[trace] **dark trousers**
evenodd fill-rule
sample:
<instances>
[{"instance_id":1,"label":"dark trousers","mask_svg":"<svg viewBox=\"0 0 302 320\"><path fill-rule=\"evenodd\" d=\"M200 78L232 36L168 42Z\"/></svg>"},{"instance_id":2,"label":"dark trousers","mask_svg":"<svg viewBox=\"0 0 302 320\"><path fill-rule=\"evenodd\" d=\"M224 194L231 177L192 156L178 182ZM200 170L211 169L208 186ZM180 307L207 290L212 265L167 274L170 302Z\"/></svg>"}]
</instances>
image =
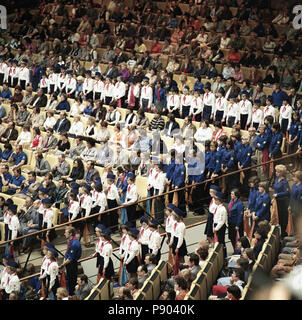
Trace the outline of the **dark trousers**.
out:
<instances>
[{"instance_id":1,"label":"dark trousers","mask_svg":"<svg viewBox=\"0 0 302 320\"><path fill-rule=\"evenodd\" d=\"M209 106L205 105L203 111L203 120L209 120L210 122L210 119L212 111L212 106Z\"/></svg>"},{"instance_id":2,"label":"dark trousers","mask_svg":"<svg viewBox=\"0 0 302 320\"><path fill-rule=\"evenodd\" d=\"M281 227L281 237L283 237L287 236L286 229L288 222L288 210L289 200L287 199L277 199L278 214L279 222L279 223Z\"/></svg>"},{"instance_id":3,"label":"dark trousers","mask_svg":"<svg viewBox=\"0 0 302 320\"><path fill-rule=\"evenodd\" d=\"M75 285L76 287L77 282L78 266L77 261L71 261L70 263L66 265L66 278L68 285L69 296L70 295L74 295Z\"/></svg>"},{"instance_id":4,"label":"dark trousers","mask_svg":"<svg viewBox=\"0 0 302 320\"><path fill-rule=\"evenodd\" d=\"M185 119L189 114L190 110L190 106L182 106L182 119Z\"/></svg>"},{"instance_id":5,"label":"dark trousers","mask_svg":"<svg viewBox=\"0 0 302 320\"><path fill-rule=\"evenodd\" d=\"M224 257L228 256L227 255L226 247L225 242L225 237L226 225L224 224L217 232L218 242L222 244L224 248L223 250L224 254ZM215 228L217 224L214 224L214 226Z\"/></svg>"},{"instance_id":6,"label":"dark trousers","mask_svg":"<svg viewBox=\"0 0 302 320\"><path fill-rule=\"evenodd\" d=\"M240 120L241 130L245 130L246 124L247 124L248 114L241 114L240 116Z\"/></svg>"},{"instance_id":7,"label":"dark trousers","mask_svg":"<svg viewBox=\"0 0 302 320\"><path fill-rule=\"evenodd\" d=\"M135 226L136 226L136 205L130 205L132 206L127 206L126 208L128 220L129 221Z\"/></svg>"},{"instance_id":8,"label":"dark trousers","mask_svg":"<svg viewBox=\"0 0 302 320\"><path fill-rule=\"evenodd\" d=\"M216 111L215 118L216 121L221 121L223 117L224 113L224 111L218 111L220 110Z\"/></svg>"},{"instance_id":9,"label":"dark trousers","mask_svg":"<svg viewBox=\"0 0 302 320\"><path fill-rule=\"evenodd\" d=\"M235 227L236 227L236 225L231 223L228 223L228 236L234 248L236 247L236 237L237 231ZM239 228L239 235L241 238L244 234L243 233L243 223L242 223Z\"/></svg>"},{"instance_id":10,"label":"dark trousers","mask_svg":"<svg viewBox=\"0 0 302 320\"><path fill-rule=\"evenodd\" d=\"M25 91L26 81L26 80L20 80L20 85L23 91L24 89Z\"/></svg>"},{"instance_id":11,"label":"dark trousers","mask_svg":"<svg viewBox=\"0 0 302 320\"><path fill-rule=\"evenodd\" d=\"M228 120L228 127L231 128L232 128L232 127L235 123L235 117L229 117Z\"/></svg>"},{"instance_id":12,"label":"dark trousers","mask_svg":"<svg viewBox=\"0 0 302 320\"><path fill-rule=\"evenodd\" d=\"M2 87L4 78L4 73L0 73L0 84Z\"/></svg>"}]
</instances>

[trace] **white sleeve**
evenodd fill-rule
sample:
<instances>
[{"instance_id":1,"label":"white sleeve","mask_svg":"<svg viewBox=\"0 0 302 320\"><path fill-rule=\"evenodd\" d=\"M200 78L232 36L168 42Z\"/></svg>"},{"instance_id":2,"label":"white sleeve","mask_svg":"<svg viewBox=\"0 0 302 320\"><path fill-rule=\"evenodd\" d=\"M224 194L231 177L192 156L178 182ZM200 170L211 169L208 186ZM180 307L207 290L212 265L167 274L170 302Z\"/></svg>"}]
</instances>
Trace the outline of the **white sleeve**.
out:
<instances>
[{"instance_id":1,"label":"white sleeve","mask_svg":"<svg viewBox=\"0 0 302 320\"><path fill-rule=\"evenodd\" d=\"M55 283L56 278L58 274L58 267L57 263L53 263L50 267L49 273L50 277L50 280L49 289L51 289Z\"/></svg>"},{"instance_id":2,"label":"white sleeve","mask_svg":"<svg viewBox=\"0 0 302 320\"><path fill-rule=\"evenodd\" d=\"M182 246L184 238L185 226L182 222L180 225L181 226L180 229L180 234L178 238L177 248L180 248Z\"/></svg>"}]
</instances>

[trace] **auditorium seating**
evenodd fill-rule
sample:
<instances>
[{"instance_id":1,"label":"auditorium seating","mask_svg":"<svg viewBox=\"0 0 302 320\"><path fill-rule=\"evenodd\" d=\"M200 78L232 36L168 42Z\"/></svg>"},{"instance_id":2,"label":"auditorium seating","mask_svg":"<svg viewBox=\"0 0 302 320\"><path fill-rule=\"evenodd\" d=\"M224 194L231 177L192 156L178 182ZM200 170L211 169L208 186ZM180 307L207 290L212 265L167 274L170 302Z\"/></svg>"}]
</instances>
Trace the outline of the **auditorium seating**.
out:
<instances>
[{"instance_id":1,"label":"auditorium seating","mask_svg":"<svg viewBox=\"0 0 302 320\"><path fill-rule=\"evenodd\" d=\"M91 291L89 295L85 300L109 300L110 298L110 283L109 281L102 278L99 282Z\"/></svg>"}]
</instances>

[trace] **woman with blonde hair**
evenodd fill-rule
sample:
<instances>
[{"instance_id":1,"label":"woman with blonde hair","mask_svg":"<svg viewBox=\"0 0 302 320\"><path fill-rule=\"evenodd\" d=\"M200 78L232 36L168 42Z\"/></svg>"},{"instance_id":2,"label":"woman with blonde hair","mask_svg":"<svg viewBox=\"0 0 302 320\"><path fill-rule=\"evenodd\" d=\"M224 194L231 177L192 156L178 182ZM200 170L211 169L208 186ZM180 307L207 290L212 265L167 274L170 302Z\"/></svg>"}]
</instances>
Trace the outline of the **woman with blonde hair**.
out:
<instances>
[{"instance_id":1,"label":"woman with blonde hair","mask_svg":"<svg viewBox=\"0 0 302 320\"><path fill-rule=\"evenodd\" d=\"M286 173L287 169L285 165L280 164L275 166L276 176L273 187L274 188L274 192L273 197L276 199L277 203L279 223L281 227L281 236L282 238L287 235L286 230L287 225L288 221L288 208L289 202L290 190L288 182L286 178Z\"/></svg>"}]
</instances>

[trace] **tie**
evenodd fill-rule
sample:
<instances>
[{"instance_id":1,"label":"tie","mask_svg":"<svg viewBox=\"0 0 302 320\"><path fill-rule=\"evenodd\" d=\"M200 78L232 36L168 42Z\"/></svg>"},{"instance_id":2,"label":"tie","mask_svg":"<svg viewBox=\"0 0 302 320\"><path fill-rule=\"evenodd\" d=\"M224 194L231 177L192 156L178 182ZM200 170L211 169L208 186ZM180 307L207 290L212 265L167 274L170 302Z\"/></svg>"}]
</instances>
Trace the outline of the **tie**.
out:
<instances>
[{"instance_id":1,"label":"tie","mask_svg":"<svg viewBox=\"0 0 302 320\"><path fill-rule=\"evenodd\" d=\"M160 92L158 88L157 91L157 101L160 101Z\"/></svg>"},{"instance_id":2,"label":"tie","mask_svg":"<svg viewBox=\"0 0 302 320\"><path fill-rule=\"evenodd\" d=\"M282 110L283 114L286 110L286 106L284 106Z\"/></svg>"},{"instance_id":3,"label":"tie","mask_svg":"<svg viewBox=\"0 0 302 320\"><path fill-rule=\"evenodd\" d=\"M46 213L46 210L44 210L44 212L43 216L45 217Z\"/></svg>"},{"instance_id":4,"label":"tie","mask_svg":"<svg viewBox=\"0 0 302 320\"><path fill-rule=\"evenodd\" d=\"M71 82L71 79L69 79L69 86Z\"/></svg>"},{"instance_id":5,"label":"tie","mask_svg":"<svg viewBox=\"0 0 302 320\"><path fill-rule=\"evenodd\" d=\"M231 209L234 204L234 199L232 199L232 200L228 207L229 214L229 218L231 215Z\"/></svg>"},{"instance_id":6,"label":"tie","mask_svg":"<svg viewBox=\"0 0 302 320\"><path fill-rule=\"evenodd\" d=\"M135 105L134 89L134 86L132 86L130 92L130 105L133 106Z\"/></svg>"},{"instance_id":7,"label":"tie","mask_svg":"<svg viewBox=\"0 0 302 320\"><path fill-rule=\"evenodd\" d=\"M206 96L206 100L208 98L208 94L207 92L205 98Z\"/></svg>"},{"instance_id":8,"label":"tie","mask_svg":"<svg viewBox=\"0 0 302 320\"><path fill-rule=\"evenodd\" d=\"M111 186L109 186L107 190L109 191L107 192L110 192Z\"/></svg>"},{"instance_id":9,"label":"tie","mask_svg":"<svg viewBox=\"0 0 302 320\"><path fill-rule=\"evenodd\" d=\"M172 97L172 103L174 106L174 94Z\"/></svg>"},{"instance_id":10,"label":"tie","mask_svg":"<svg viewBox=\"0 0 302 320\"><path fill-rule=\"evenodd\" d=\"M119 87L119 81L117 84L117 90Z\"/></svg>"},{"instance_id":11,"label":"tie","mask_svg":"<svg viewBox=\"0 0 302 320\"><path fill-rule=\"evenodd\" d=\"M45 143L45 148L47 148L49 140L49 137L47 137L46 144Z\"/></svg>"},{"instance_id":12,"label":"tie","mask_svg":"<svg viewBox=\"0 0 302 320\"><path fill-rule=\"evenodd\" d=\"M219 98L218 101L219 107L221 104L221 98Z\"/></svg>"},{"instance_id":13,"label":"tie","mask_svg":"<svg viewBox=\"0 0 302 320\"><path fill-rule=\"evenodd\" d=\"M146 86L144 89L144 93L146 94Z\"/></svg>"},{"instance_id":14,"label":"tie","mask_svg":"<svg viewBox=\"0 0 302 320\"><path fill-rule=\"evenodd\" d=\"M33 77L35 74L36 66L35 68L34 66L32 73Z\"/></svg>"},{"instance_id":15,"label":"tie","mask_svg":"<svg viewBox=\"0 0 302 320\"><path fill-rule=\"evenodd\" d=\"M176 231L177 223L177 221L174 225L174 233Z\"/></svg>"},{"instance_id":16,"label":"tie","mask_svg":"<svg viewBox=\"0 0 302 320\"><path fill-rule=\"evenodd\" d=\"M155 178L156 180L157 178L159 174L160 173L156 173Z\"/></svg>"},{"instance_id":17,"label":"tie","mask_svg":"<svg viewBox=\"0 0 302 320\"><path fill-rule=\"evenodd\" d=\"M184 105L185 104L186 98L186 96L184 96L183 101Z\"/></svg>"},{"instance_id":18,"label":"tie","mask_svg":"<svg viewBox=\"0 0 302 320\"><path fill-rule=\"evenodd\" d=\"M43 86L45 85L45 81L44 78L42 82Z\"/></svg>"},{"instance_id":19,"label":"tie","mask_svg":"<svg viewBox=\"0 0 302 320\"><path fill-rule=\"evenodd\" d=\"M128 194L129 193L131 188L130 184L127 189Z\"/></svg>"},{"instance_id":20,"label":"tie","mask_svg":"<svg viewBox=\"0 0 302 320\"><path fill-rule=\"evenodd\" d=\"M268 112L269 108L268 105L265 110L265 112Z\"/></svg>"},{"instance_id":21,"label":"tie","mask_svg":"<svg viewBox=\"0 0 302 320\"><path fill-rule=\"evenodd\" d=\"M73 201L71 201L68 208L70 210L71 207L73 203Z\"/></svg>"}]
</instances>

